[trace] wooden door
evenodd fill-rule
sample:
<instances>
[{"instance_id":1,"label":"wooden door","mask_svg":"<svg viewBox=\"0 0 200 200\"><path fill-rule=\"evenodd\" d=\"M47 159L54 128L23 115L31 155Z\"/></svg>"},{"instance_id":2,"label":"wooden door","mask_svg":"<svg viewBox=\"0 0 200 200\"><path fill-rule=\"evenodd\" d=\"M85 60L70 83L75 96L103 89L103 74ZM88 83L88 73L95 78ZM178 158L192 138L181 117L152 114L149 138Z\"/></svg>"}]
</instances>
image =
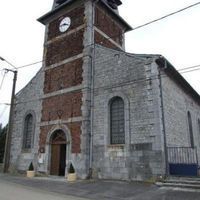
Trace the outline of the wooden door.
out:
<instances>
[{"instance_id":1,"label":"wooden door","mask_svg":"<svg viewBox=\"0 0 200 200\"><path fill-rule=\"evenodd\" d=\"M50 173L51 175L62 176L66 175L65 174L66 160L66 137L63 131L62 130L58 130L56 131L55 131L51 138L51 156Z\"/></svg>"},{"instance_id":2,"label":"wooden door","mask_svg":"<svg viewBox=\"0 0 200 200\"><path fill-rule=\"evenodd\" d=\"M66 144L62 144L61 146L60 144L60 160L59 175L61 176L65 176L65 172L66 162Z\"/></svg>"},{"instance_id":3,"label":"wooden door","mask_svg":"<svg viewBox=\"0 0 200 200\"><path fill-rule=\"evenodd\" d=\"M52 144L51 147L51 163L50 174L53 175L57 175L57 176L59 175L60 161L60 145L54 144Z\"/></svg>"}]
</instances>

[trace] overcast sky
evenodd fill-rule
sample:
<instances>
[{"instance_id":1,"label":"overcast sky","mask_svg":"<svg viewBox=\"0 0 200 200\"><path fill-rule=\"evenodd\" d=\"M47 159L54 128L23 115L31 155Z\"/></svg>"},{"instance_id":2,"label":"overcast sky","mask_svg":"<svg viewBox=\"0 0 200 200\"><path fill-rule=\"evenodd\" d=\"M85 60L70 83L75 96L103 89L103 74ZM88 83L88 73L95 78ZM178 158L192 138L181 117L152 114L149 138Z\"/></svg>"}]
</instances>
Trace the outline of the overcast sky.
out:
<instances>
[{"instance_id":1,"label":"overcast sky","mask_svg":"<svg viewBox=\"0 0 200 200\"><path fill-rule=\"evenodd\" d=\"M196 65L200 65L200 5L189 9L178 14L140 29L130 32L126 34L126 51L133 53L163 54L177 70ZM1 0L0 13L0 55L12 63L17 67L42 60L43 50L43 44L45 27L35 20L50 10L52 6L53 0L17 0L11 1L5 0ZM199 0L153 0L149 1L145 0L122 0L123 4L120 8L120 14L133 28L137 26L145 23L195 3ZM36 73L42 65L38 64L30 67L19 70L17 85L17 91L24 87ZM13 75L12 73L8 73L5 77L0 93L0 103L9 103L10 99ZM182 74L193 87L200 95L200 70ZM8 116L9 107L4 105L0 104L0 123L6 124ZM4 62L0 61L0 69L7 68L11 68ZM0 71L0 85L4 73Z\"/></svg>"}]
</instances>

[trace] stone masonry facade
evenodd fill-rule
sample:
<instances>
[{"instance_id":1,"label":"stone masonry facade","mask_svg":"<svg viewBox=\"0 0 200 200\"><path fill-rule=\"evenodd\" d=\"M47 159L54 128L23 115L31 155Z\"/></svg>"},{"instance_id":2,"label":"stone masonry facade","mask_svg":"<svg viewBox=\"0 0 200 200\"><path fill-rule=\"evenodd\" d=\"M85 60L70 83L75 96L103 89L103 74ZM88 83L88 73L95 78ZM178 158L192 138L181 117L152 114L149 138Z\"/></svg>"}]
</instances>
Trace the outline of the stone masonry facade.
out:
<instances>
[{"instance_id":1,"label":"stone masonry facade","mask_svg":"<svg viewBox=\"0 0 200 200\"><path fill-rule=\"evenodd\" d=\"M26 171L30 162L33 162L37 172L50 174L51 150L51 137L58 130L62 130L66 137L66 176L69 163L73 163L78 178L84 179L91 176L95 178L106 179L135 180L146 180L166 175L167 160L166 155L166 147L182 146L189 147L190 143L187 115L188 110L191 113L195 144L197 148L200 162L200 128L198 122L200 118L200 99L199 95L194 96L195 91L188 92L188 83L182 78L181 84L155 61L162 56L158 55L132 54L124 52L124 35L128 25L114 12L107 8L105 1L95 3L90 0L78 0L57 9L53 8L52 12L39 20L46 25L46 32L44 46L44 65L34 78L16 96L10 160L10 170L17 171ZM110 108L111 100L116 97L120 97L124 104L124 122L125 144L111 144L111 136ZM31 149L26 152L23 148L23 143L25 118L30 112L33 116L34 128L31 140ZM58 28L61 20L66 16L71 18L71 25L67 32L61 33Z\"/></svg>"},{"instance_id":2,"label":"stone masonry facade","mask_svg":"<svg viewBox=\"0 0 200 200\"><path fill-rule=\"evenodd\" d=\"M34 78L17 94L15 100L14 119L13 130L12 135L11 146L10 165L11 171L17 171L15 170L23 171L27 170L30 163L32 161L36 167L38 160L39 139L40 129L40 125L41 113L42 103L41 99L43 95L43 90L42 88L44 80L44 72L42 67ZM24 122L26 115L32 113L34 117L34 135L32 135L32 142L31 146L32 148L28 151L24 151L22 145L23 144Z\"/></svg>"}]
</instances>

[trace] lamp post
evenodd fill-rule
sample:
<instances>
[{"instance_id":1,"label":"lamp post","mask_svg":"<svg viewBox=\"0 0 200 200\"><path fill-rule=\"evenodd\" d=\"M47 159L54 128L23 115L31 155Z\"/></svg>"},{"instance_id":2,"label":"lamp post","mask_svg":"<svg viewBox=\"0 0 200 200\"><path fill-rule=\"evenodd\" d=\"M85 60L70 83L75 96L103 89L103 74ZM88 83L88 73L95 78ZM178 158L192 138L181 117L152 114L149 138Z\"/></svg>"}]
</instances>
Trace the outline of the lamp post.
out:
<instances>
[{"instance_id":1,"label":"lamp post","mask_svg":"<svg viewBox=\"0 0 200 200\"><path fill-rule=\"evenodd\" d=\"M12 90L11 100L10 107L9 120L8 124L8 128L6 136L5 150L4 155L4 161L3 172L6 173L8 172L10 160L10 151L11 141L11 137L13 125L14 102L15 91L17 78L17 68L9 62L3 58L1 57L0 56L0 60L4 61L14 68L16 70L7 69L3 69L6 70L8 72L13 72L14 74Z\"/></svg>"}]
</instances>

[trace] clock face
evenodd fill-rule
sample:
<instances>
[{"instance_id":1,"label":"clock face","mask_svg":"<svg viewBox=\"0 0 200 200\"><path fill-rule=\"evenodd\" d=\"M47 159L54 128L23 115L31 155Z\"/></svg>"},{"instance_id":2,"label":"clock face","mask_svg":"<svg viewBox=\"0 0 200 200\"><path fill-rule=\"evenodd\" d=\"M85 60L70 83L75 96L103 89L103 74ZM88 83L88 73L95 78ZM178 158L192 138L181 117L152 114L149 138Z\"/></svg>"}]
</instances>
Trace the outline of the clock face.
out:
<instances>
[{"instance_id":1,"label":"clock face","mask_svg":"<svg viewBox=\"0 0 200 200\"><path fill-rule=\"evenodd\" d=\"M63 19L62 20L60 23L59 28L60 32L64 32L68 30L71 24L71 19L68 17L66 17Z\"/></svg>"}]
</instances>

